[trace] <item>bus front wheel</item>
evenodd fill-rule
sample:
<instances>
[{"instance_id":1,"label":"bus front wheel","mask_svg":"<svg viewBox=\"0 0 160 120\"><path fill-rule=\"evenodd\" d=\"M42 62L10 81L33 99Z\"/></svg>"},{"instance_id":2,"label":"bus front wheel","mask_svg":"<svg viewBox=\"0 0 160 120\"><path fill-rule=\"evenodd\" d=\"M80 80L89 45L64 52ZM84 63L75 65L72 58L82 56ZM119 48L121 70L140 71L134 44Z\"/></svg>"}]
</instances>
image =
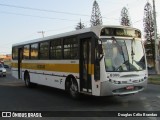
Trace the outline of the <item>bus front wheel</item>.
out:
<instances>
[{"instance_id":1,"label":"bus front wheel","mask_svg":"<svg viewBox=\"0 0 160 120\"><path fill-rule=\"evenodd\" d=\"M71 96L71 97L75 99L79 98L78 85L75 79L71 77L70 80L69 79L66 83L67 90Z\"/></svg>"}]
</instances>

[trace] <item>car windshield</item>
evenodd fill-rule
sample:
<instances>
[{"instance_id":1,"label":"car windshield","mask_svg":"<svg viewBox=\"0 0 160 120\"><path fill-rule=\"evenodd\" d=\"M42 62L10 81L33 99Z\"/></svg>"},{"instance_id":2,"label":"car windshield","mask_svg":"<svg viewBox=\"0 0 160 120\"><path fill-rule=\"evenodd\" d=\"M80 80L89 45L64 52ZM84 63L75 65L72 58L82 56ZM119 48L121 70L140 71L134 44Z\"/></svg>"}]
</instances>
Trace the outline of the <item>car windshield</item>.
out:
<instances>
[{"instance_id":1,"label":"car windshield","mask_svg":"<svg viewBox=\"0 0 160 120\"><path fill-rule=\"evenodd\" d=\"M139 71L144 70L146 65L145 64L144 49L143 51L142 43L141 41L132 39L132 40L127 39L129 40L118 39L112 38L114 39L102 39L103 48L105 57L105 63L106 71L111 71L115 72L122 71L120 72L127 71Z\"/></svg>"},{"instance_id":2,"label":"car windshield","mask_svg":"<svg viewBox=\"0 0 160 120\"><path fill-rule=\"evenodd\" d=\"M4 65L0 64L0 68L3 68L3 66Z\"/></svg>"}]
</instances>

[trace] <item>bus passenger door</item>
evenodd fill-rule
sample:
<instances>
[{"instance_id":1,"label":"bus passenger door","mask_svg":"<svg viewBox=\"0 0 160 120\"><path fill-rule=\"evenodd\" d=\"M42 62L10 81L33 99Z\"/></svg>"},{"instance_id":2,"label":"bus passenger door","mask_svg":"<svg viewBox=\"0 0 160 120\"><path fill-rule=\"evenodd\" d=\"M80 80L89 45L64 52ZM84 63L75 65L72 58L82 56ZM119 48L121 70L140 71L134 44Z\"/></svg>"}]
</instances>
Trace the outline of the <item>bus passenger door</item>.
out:
<instances>
[{"instance_id":1,"label":"bus passenger door","mask_svg":"<svg viewBox=\"0 0 160 120\"><path fill-rule=\"evenodd\" d=\"M80 91L87 92L91 93L92 92L91 88L92 90L92 76L91 78L92 73L91 70L92 72L91 56L91 40L93 39L89 38L84 38L86 39L81 39L80 42Z\"/></svg>"},{"instance_id":2,"label":"bus passenger door","mask_svg":"<svg viewBox=\"0 0 160 120\"><path fill-rule=\"evenodd\" d=\"M18 48L18 79L21 79L22 77L22 67L21 69L22 65L21 63L22 63L23 49L22 48Z\"/></svg>"}]
</instances>

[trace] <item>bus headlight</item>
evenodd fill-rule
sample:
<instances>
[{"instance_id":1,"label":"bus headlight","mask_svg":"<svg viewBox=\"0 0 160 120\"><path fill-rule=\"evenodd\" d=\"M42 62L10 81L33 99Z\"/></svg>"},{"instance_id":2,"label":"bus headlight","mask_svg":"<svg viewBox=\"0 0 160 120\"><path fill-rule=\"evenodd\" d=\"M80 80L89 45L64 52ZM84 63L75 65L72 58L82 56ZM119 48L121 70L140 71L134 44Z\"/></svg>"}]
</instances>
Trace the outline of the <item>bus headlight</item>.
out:
<instances>
[{"instance_id":1,"label":"bus headlight","mask_svg":"<svg viewBox=\"0 0 160 120\"><path fill-rule=\"evenodd\" d=\"M109 82L116 84L121 84L121 82L119 81L114 80L110 79L109 78Z\"/></svg>"},{"instance_id":2,"label":"bus headlight","mask_svg":"<svg viewBox=\"0 0 160 120\"><path fill-rule=\"evenodd\" d=\"M116 81L113 83L118 84L119 84L119 81Z\"/></svg>"},{"instance_id":3,"label":"bus headlight","mask_svg":"<svg viewBox=\"0 0 160 120\"><path fill-rule=\"evenodd\" d=\"M6 71L6 69L3 69L2 72L5 73Z\"/></svg>"}]
</instances>

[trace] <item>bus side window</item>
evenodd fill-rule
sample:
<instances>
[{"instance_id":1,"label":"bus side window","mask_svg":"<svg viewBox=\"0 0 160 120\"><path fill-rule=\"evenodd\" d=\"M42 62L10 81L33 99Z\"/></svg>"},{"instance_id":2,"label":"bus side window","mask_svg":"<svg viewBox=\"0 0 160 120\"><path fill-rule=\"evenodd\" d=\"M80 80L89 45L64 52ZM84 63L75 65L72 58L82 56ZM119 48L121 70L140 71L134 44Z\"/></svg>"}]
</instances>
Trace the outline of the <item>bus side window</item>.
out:
<instances>
[{"instance_id":1,"label":"bus side window","mask_svg":"<svg viewBox=\"0 0 160 120\"><path fill-rule=\"evenodd\" d=\"M29 53L30 55L30 45L25 45L23 49L23 58L24 60L28 60L30 57Z\"/></svg>"},{"instance_id":2,"label":"bus side window","mask_svg":"<svg viewBox=\"0 0 160 120\"><path fill-rule=\"evenodd\" d=\"M40 50L39 55L40 59L49 59L49 42L43 42L41 43L40 44Z\"/></svg>"},{"instance_id":3,"label":"bus side window","mask_svg":"<svg viewBox=\"0 0 160 120\"><path fill-rule=\"evenodd\" d=\"M12 50L12 58L13 60L17 60L18 58L18 48L17 47L13 47Z\"/></svg>"},{"instance_id":4,"label":"bus side window","mask_svg":"<svg viewBox=\"0 0 160 120\"><path fill-rule=\"evenodd\" d=\"M71 59L78 59L79 58L78 51L78 40L75 38L73 38L71 42Z\"/></svg>"},{"instance_id":5,"label":"bus side window","mask_svg":"<svg viewBox=\"0 0 160 120\"><path fill-rule=\"evenodd\" d=\"M31 59L36 59L34 60L38 59L38 51L39 47L38 49L38 43L34 43L36 44L32 44L31 47Z\"/></svg>"},{"instance_id":6,"label":"bus side window","mask_svg":"<svg viewBox=\"0 0 160 120\"><path fill-rule=\"evenodd\" d=\"M71 57L71 38L66 38L65 40L64 38L63 45L64 49L63 50L64 55L64 59L70 59Z\"/></svg>"},{"instance_id":7,"label":"bus side window","mask_svg":"<svg viewBox=\"0 0 160 120\"><path fill-rule=\"evenodd\" d=\"M63 41L64 46L64 50L63 51L64 55L64 59L78 59L78 40L74 37L70 38L68 38L64 39L64 43Z\"/></svg>"},{"instance_id":8,"label":"bus side window","mask_svg":"<svg viewBox=\"0 0 160 120\"><path fill-rule=\"evenodd\" d=\"M50 50L50 58L53 59L62 59L62 40L60 39L55 39L57 40L53 40L51 41Z\"/></svg>"}]
</instances>

